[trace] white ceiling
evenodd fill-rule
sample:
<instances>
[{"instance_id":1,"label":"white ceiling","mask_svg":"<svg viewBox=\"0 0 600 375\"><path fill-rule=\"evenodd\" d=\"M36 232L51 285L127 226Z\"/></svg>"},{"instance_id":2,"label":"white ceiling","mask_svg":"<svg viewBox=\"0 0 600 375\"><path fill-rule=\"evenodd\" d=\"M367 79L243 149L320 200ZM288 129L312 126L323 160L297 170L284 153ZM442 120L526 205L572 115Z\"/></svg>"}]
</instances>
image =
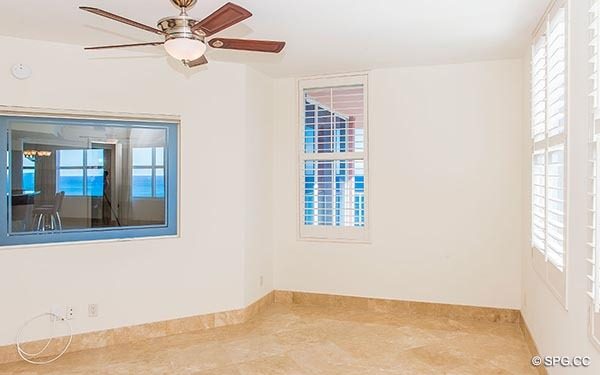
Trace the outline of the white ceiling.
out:
<instances>
[{"instance_id":1,"label":"white ceiling","mask_svg":"<svg viewBox=\"0 0 600 375\"><path fill-rule=\"evenodd\" d=\"M210 51L208 57L214 61L245 62L274 77L291 76L356 71L381 67L443 64L520 57L526 47L533 28L550 0L233 0L254 13L253 17L219 34L223 36L262 39L284 40L288 43L282 55L268 55L244 52ZM94 6L154 26L159 18L178 13L168 0L53 0L49 1L29 0L1 0L0 5L0 35L61 42L80 45L94 45L128 43L158 40L155 35L80 11L77 7L81 5ZM198 5L189 13L198 18L203 18L228 0L199 0ZM161 47L147 47L143 51L154 55L163 53ZM109 56L115 52L104 51L95 53L102 56Z\"/></svg>"}]
</instances>

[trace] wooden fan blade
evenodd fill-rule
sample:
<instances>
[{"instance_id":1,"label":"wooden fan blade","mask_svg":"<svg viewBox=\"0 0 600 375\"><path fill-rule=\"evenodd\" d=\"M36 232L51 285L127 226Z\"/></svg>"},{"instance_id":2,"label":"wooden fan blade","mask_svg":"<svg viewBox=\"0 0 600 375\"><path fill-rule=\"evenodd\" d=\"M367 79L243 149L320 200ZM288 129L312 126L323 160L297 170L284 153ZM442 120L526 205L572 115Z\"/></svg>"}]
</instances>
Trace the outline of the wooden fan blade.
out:
<instances>
[{"instance_id":1,"label":"wooden fan blade","mask_svg":"<svg viewBox=\"0 0 600 375\"><path fill-rule=\"evenodd\" d=\"M236 24L252 16L252 13L238 5L231 3L227 3L209 16L195 24L192 28L193 31L201 30L208 36L212 35Z\"/></svg>"},{"instance_id":2,"label":"wooden fan blade","mask_svg":"<svg viewBox=\"0 0 600 375\"><path fill-rule=\"evenodd\" d=\"M208 63L208 61L205 56L202 56L201 58L191 61L185 63L185 65L191 68L194 67L206 64Z\"/></svg>"},{"instance_id":3,"label":"wooden fan blade","mask_svg":"<svg viewBox=\"0 0 600 375\"><path fill-rule=\"evenodd\" d=\"M215 39L210 40L209 45L214 48L221 49L226 49L241 50L274 53L278 53L282 51L285 46L286 42L242 39L215 38Z\"/></svg>"},{"instance_id":4,"label":"wooden fan blade","mask_svg":"<svg viewBox=\"0 0 600 375\"><path fill-rule=\"evenodd\" d=\"M164 32L160 30L140 23L120 16L100 9L91 7L81 6L80 9L94 14L114 20L137 28L154 33L160 35L164 35Z\"/></svg>"},{"instance_id":5,"label":"wooden fan blade","mask_svg":"<svg viewBox=\"0 0 600 375\"><path fill-rule=\"evenodd\" d=\"M88 50L100 50L104 49L121 48L133 47L148 46L157 46L162 45L165 43L163 42L150 42L148 43L137 43L133 44L111 45L105 46L87 47L83 49Z\"/></svg>"}]
</instances>

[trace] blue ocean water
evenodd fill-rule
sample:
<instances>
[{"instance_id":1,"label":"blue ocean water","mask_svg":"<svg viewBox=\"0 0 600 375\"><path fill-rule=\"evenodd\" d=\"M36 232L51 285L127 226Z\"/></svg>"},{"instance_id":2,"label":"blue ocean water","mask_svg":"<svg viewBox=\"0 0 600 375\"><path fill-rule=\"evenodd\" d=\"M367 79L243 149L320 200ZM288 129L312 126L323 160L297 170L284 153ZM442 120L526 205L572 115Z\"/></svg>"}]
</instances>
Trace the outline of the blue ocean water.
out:
<instances>
[{"instance_id":1,"label":"blue ocean water","mask_svg":"<svg viewBox=\"0 0 600 375\"><path fill-rule=\"evenodd\" d=\"M66 196L81 196L85 195L92 196L102 196L103 192L103 177L92 177L88 176L87 181L87 194L84 194L83 176L61 176L58 180L58 184L57 191L64 191Z\"/></svg>"},{"instance_id":2,"label":"blue ocean water","mask_svg":"<svg viewBox=\"0 0 600 375\"><path fill-rule=\"evenodd\" d=\"M132 197L153 197L152 190L152 176L133 176L132 191ZM160 176L156 175L156 191L154 197L159 198L164 197L164 176Z\"/></svg>"},{"instance_id":3,"label":"blue ocean water","mask_svg":"<svg viewBox=\"0 0 600 375\"><path fill-rule=\"evenodd\" d=\"M67 196L84 196L83 176L61 176L58 181L58 191L64 191ZM152 176L133 176L132 197L152 197ZM103 177L97 176L88 176L87 181L87 196L102 196L104 182ZM23 190L30 191L35 190L35 173L23 173ZM156 190L155 197L164 197L164 176L156 176Z\"/></svg>"},{"instance_id":4,"label":"blue ocean water","mask_svg":"<svg viewBox=\"0 0 600 375\"><path fill-rule=\"evenodd\" d=\"M64 176L59 178L59 191L65 191L65 195L80 196L84 195L83 188L83 177ZM132 197L152 197L152 176L133 176L132 193ZM103 192L103 186L104 182L102 177L88 177L87 186L88 191L86 195L91 196L102 196ZM156 192L155 197L164 197L164 177L160 176L157 176L156 181Z\"/></svg>"},{"instance_id":5,"label":"blue ocean water","mask_svg":"<svg viewBox=\"0 0 600 375\"><path fill-rule=\"evenodd\" d=\"M24 170L22 184L22 189L26 191L34 191L35 189L35 174L30 172L25 172Z\"/></svg>"}]
</instances>

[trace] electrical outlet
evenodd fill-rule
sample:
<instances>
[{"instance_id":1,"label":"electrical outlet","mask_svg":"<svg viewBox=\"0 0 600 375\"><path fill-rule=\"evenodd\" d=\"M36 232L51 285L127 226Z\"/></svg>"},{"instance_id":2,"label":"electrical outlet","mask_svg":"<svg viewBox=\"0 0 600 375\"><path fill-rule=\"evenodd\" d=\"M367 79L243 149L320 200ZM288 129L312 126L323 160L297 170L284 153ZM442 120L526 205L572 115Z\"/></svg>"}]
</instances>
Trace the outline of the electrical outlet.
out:
<instances>
[{"instance_id":1,"label":"electrical outlet","mask_svg":"<svg viewBox=\"0 0 600 375\"><path fill-rule=\"evenodd\" d=\"M74 318L74 307L69 305L66 306L62 305L54 304L51 308L50 312L54 315L51 316L51 321L60 320L70 320Z\"/></svg>"},{"instance_id":2,"label":"electrical outlet","mask_svg":"<svg viewBox=\"0 0 600 375\"><path fill-rule=\"evenodd\" d=\"M91 317L98 317L98 305L96 304L89 304L88 307L88 316Z\"/></svg>"},{"instance_id":3,"label":"electrical outlet","mask_svg":"<svg viewBox=\"0 0 600 375\"><path fill-rule=\"evenodd\" d=\"M264 279L262 275L261 275L259 279L259 283L260 287L262 287L264 283Z\"/></svg>"}]
</instances>

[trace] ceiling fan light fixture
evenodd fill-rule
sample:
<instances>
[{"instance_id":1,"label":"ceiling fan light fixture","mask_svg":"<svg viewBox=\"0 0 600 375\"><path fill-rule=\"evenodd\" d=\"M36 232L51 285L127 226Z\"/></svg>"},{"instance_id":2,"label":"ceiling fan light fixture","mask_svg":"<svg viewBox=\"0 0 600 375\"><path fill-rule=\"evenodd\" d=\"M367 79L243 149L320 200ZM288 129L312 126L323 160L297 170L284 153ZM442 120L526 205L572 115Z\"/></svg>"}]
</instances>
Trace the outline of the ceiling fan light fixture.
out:
<instances>
[{"instance_id":1,"label":"ceiling fan light fixture","mask_svg":"<svg viewBox=\"0 0 600 375\"><path fill-rule=\"evenodd\" d=\"M207 48L205 44L200 40L192 38L173 38L167 40L164 45L165 49L169 55L178 60L183 61L193 61L198 59L202 57L206 51Z\"/></svg>"},{"instance_id":2,"label":"ceiling fan light fixture","mask_svg":"<svg viewBox=\"0 0 600 375\"><path fill-rule=\"evenodd\" d=\"M161 36L165 41L86 47L85 50L103 50L108 49L163 45L168 54L190 68L207 64L208 60L204 56L208 46L220 49L236 50L271 53L280 53L285 46L285 42L265 40L219 38L210 40L206 45L205 40L209 37L237 24L252 16L251 12L236 4L229 2L224 5L206 17L200 20L188 15L187 11L196 4L198 0L170 0L180 11L179 15L166 17L159 20L156 27L152 27L125 17L95 7L81 6L81 10L131 26Z\"/></svg>"}]
</instances>

